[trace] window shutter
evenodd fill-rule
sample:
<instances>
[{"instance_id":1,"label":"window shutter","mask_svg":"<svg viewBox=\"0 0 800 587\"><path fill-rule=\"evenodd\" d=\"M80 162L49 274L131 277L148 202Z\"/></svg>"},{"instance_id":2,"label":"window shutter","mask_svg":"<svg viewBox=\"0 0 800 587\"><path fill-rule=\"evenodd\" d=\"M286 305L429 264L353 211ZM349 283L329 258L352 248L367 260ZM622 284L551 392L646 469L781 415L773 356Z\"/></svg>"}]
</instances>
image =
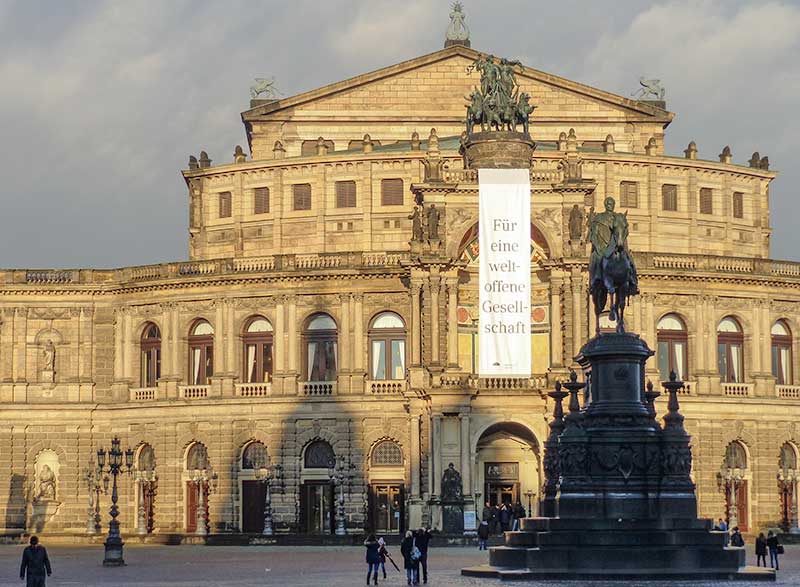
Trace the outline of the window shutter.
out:
<instances>
[{"instance_id":1,"label":"window shutter","mask_svg":"<svg viewBox=\"0 0 800 587\"><path fill-rule=\"evenodd\" d=\"M381 182L381 205L386 206L402 206L404 202L404 189L403 180L398 178L399 179L383 179Z\"/></svg>"},{"instance_id":2,"label":"window shutter","mask_svg":"<svg viewBox=\"0 0 800 587\"><path fill-rule=\"evenodd\" d=\"M269 213L269 188L265 187L259 187L254 189L254 214L264 214Z\"/></svg>"},{"instance_id":3,"label":"window shutter","mask_svg":"<svg viewBox=\"0 0 800 587\"><path fill-rule=\"evenodd\" d=\"M336 207L341 208L356 207L356 185L355 181L335 181Z\"/></svg>"},{"instance_id":4,"label":"window shutter","mask_svg":"<svg viewBox=\"0 0 800 587\"><path fill-rule=\"evenodd\" d=\"M744 195L742 192L733 192L733 214L734 218L744 218L744 203L743 199Z\"/></svg>"},{"instance_id":5,"label":"window shutter","mask_svg":"<svg viewBox=\"0 0 800 587\"><path fill-rule=\"evenodd\" d=\"M232 216L232 199L231 192L220 192L219 195L219 218L228 218Z\"/></svg>"},{"instance_id":6,"label":"window shutter","mask_svg":"<svg viewBox=\"0 0 800 587\"><path fill-rule=\"evenodd\" d=\"M294 202L293 210L311 210L311 184L293 184L293 197Z\"/></svg>"},{"instance_id":7,"label":"window shutter","mask_svg":"<svg viewBox=\"0 0 800 587\"><path fill-rule=\"evenodd\" d=\"M634 182L625 182L621 182L620 187L620 203L621 207L630 208L638 208L638 183Z\"/></svg>"},{"instance_id":8,"label":"window shutter","mask_svg":"<svg viewBox=\"0 0 800 587\"><path fill-rule=\"evenodd\" d=\"M665 184L662 187L662 209L666 211L677 211L678 207L677 202L677 185Z\"/></svg>"},{"instance_id":9,"label":"window shutter","mask_svg":"<svg viewBox=\"0 0 800 587\"><path fill-rule=\"evenodd\" d=\"M701 188L699 195L699 212L703 214L713 214L713 193L711 188Z\"/></svg>"}]
</instances>

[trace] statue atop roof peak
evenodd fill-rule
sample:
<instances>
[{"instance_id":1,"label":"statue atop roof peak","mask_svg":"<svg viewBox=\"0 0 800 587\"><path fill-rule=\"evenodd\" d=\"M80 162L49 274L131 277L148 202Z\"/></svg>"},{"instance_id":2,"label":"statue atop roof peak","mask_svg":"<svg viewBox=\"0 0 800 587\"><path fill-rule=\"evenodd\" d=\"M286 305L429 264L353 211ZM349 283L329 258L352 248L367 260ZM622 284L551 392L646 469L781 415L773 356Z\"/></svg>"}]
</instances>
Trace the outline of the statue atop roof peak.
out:
<instances>
[{"instance_id":1,"label":"statue atop roof peak","mask_svg":"<svg viewBox=\"0 0 800 587\"><path fill-rule=\"evenodd\" d=\"M445 48L454 45L460 45L470 47L469 30L465 22L466 15L463 11L463 5L457 1L452 4L452 9L450 13L450 22L446 33Z\"/></svg>"}]
</instances>

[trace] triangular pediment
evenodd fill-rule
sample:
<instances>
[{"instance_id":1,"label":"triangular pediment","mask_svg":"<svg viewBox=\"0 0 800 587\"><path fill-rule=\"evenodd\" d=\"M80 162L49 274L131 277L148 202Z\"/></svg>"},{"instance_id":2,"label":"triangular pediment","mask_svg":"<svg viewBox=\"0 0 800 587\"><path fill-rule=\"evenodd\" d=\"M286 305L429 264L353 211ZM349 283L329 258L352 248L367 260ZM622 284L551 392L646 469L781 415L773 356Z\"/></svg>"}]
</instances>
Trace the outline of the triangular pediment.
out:
<instances>
[{"instance_id":1,"label":"triangular pediment","mask_svg":"<svg viewBox=\"0 0 800 587\"><path fill-rule=\"evenodd\" d=\"M256 106L241 114L244 122L279 120L347 119L352 121L386 119L400 116L404 120L462 119L465 111L465 97L479 82L479 74L471 67L480 52L463 46L453 46L439 51L298 95ZM517 78L523 91L528 92L537 106L533 120L576 122L593 120L634 122L669 123L674 114L651 105L633 100L525 66Z\"/></svg>"}]
</instances>

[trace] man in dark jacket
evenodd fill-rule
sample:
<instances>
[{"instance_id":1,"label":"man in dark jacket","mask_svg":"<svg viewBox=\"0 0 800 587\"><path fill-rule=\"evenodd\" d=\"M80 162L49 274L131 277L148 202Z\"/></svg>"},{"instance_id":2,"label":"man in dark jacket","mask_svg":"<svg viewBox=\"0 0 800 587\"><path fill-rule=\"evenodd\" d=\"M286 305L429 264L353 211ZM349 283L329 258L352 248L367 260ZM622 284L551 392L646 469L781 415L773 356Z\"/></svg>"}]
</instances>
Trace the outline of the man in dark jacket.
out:
<instances>
[{"instance_id":1,"label":"man in dark jacket","mask_svg":"<svg viewBox=\"0 0 800 587\"><path fill-rule=\"evenodd\" d=\"M484 506L482 511L481 518L482 521L486 521L488 525L491 521L492 513L492 509L489 502L487 501Z\"/></svg>"},{"instance_id":2,"label":"man in dark jacket","mask_svg":"<svg viewBox=\"0 0 800 587\"><path fill-rule=\"evenodd\" d=\"M492 508L492 513L490 521L490 530L492 534L496 534L500 532L500 509L497 503Z\"/></svg>"},{"instance_id":3,"label":"man in dark jacket","mask_svg":"<svg viewBox=\"0 0 800 587\"><path fill-rule=\"evenodd\" d=\"M424 529L420 528L416 537L416 545L420 551L421 555L419 562L421 567L423 584L426 584L428 576L427 569L427 559L429 543L431 537L431 533L430 529Z\"/></svg>"},{"instance_id":4,"label":"man in dark jacket","mask_svg":"<svg viewBox=\"0 0 800 587\"><path fill-rule=\"evenodd\" d=\"M502 533L503 532L509 531L509 527L511 518L511 509L509 505L504 502L499 513L500 524Z\"/></svg>"},{"instance_id":5,"label":"man in dark jacket","mask_svg":"<svg viewBox=\"0 0 800 587\"><path fill-rule=\"evenodd\" d=\"M20 579L24 580L27 574L27 587L45 587L46 576L50 576L52 571L46 549L38 544L38 537L33 535L30 539L30 546L26 547L23 553L20 570Z\"/></svg>"}]
</instances>

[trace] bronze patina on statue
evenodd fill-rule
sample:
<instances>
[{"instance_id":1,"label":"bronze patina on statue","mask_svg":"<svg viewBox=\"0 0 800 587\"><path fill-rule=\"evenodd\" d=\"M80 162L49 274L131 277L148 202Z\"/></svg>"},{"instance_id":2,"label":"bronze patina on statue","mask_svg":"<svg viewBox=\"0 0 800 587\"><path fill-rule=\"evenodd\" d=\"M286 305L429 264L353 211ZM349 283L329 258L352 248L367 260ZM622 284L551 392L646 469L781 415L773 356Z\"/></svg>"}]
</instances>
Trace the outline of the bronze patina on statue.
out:
<instances>
[{"instance_id":1,"label":"bronze patina on statue","mask_svg":"<svg viewBox=\"0 0 800 587\"><path fill-rule=\"evenodd\" d=\"M619 334L624 332L624 311L628 298L639 293L636 269L627 244L629 229L626 215L614 211L615 201L611 196L604 200L605 211L598 214L590 211L588 236L591 243L591 253L589 266L590 284L590 291L594 305L597 321L596 328L599 332L599 318L610 298L609 319L617 322L616 330Z\"/></svg>"}]
</instances>

